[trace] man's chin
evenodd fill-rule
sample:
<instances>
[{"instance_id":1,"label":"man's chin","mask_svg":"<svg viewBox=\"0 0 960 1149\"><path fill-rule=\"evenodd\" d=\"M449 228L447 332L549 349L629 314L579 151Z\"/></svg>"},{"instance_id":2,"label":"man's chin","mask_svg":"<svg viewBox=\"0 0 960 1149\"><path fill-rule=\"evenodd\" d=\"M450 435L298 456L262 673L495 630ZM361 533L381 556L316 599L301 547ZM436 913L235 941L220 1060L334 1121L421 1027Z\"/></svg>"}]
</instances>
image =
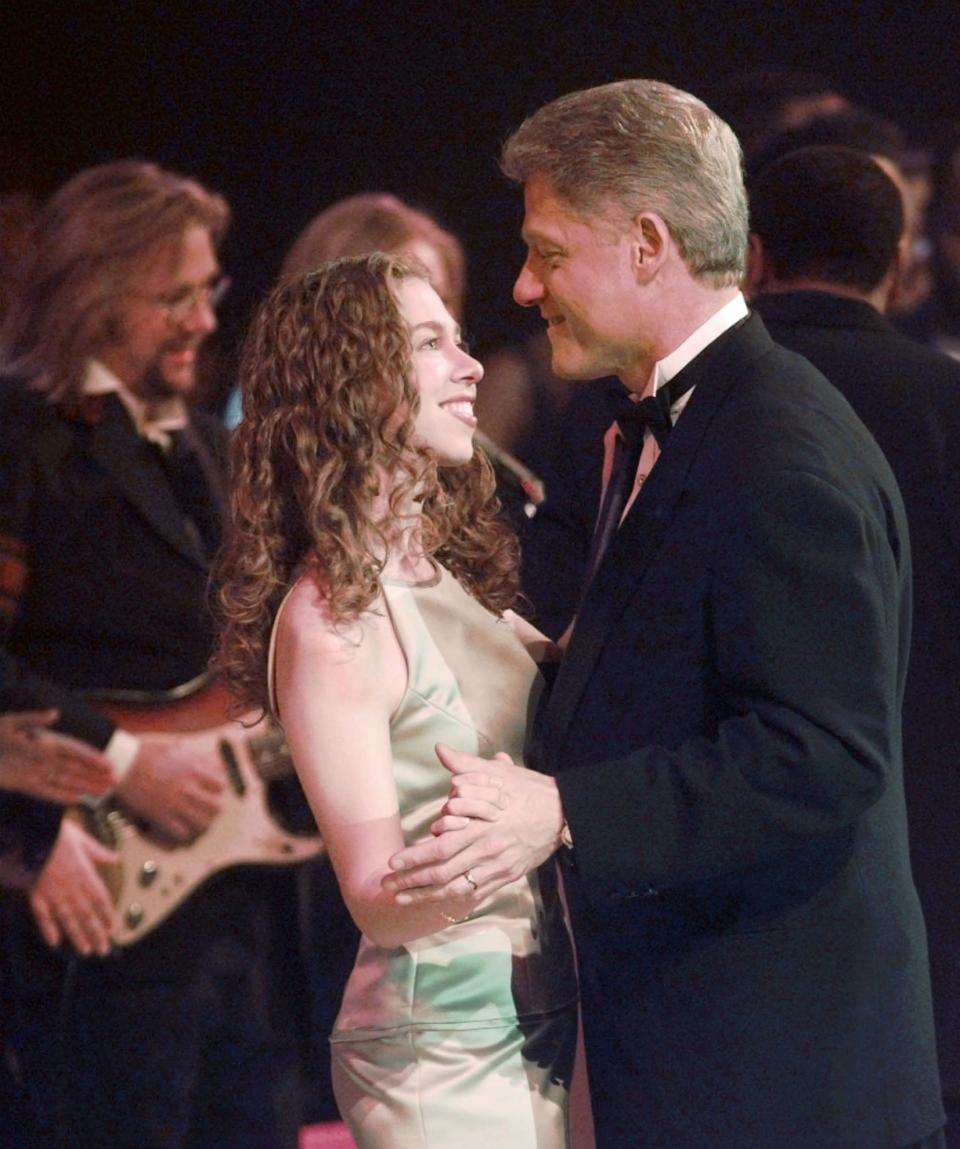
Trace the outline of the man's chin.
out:
<instances>
[{"instance_id":1,"label":"man's chin","mask_svg":"<svg viewBox=\"0 0 960 1149\"><path fill-rule=\"evenodd\" d=\"M153 398L160 399L178 397L187 397L193 393L196 383L196 369L195 364L160 363L144 381L145 388Z\"/></svg>"},{"instance_id":2,"label":"man's chin","mask_svg":"<svg viewBox=\"0 0 960 1149\"><path fill-rule=\"evenodd\" d=\"M561 379L573 381L584 381L593 380L611 373L598 368L583 359L578 360L555 353L551 357L551 369L554 375Z\"/></svg>"}]
</instances>

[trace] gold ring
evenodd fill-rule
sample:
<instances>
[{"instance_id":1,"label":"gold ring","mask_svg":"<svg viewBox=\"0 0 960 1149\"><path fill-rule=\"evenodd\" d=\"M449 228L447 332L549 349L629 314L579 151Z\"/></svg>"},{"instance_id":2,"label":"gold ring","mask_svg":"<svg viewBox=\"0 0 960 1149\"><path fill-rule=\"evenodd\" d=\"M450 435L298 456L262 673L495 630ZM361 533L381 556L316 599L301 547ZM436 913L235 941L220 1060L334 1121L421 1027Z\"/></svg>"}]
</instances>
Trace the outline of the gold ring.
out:
<instances>
[{"instance_id":1,"label":"gold ring","mask_svg":"<svg viewBox=\"0 0 960 1149\"><path fill-rule=\"evenodd\" d=\"M472 892L476 892L478 888L478 884L473 877L469 870L467 870L462 875L472 888Z\"/></svg>"}]
</instances>

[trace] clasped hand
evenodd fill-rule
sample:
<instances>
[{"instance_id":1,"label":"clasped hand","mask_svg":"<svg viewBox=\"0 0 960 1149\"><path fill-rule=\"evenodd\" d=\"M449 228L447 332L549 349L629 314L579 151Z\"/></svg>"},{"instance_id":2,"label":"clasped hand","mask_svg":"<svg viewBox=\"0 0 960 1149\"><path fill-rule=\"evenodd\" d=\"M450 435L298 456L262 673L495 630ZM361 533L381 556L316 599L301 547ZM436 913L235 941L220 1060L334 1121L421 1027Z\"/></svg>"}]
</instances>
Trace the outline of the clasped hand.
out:
<instances>
[{"instance_id":1,"label":"clasped hand","mask_svg":"<svg viewBox=\"0 0 960 1149\"><path fill-rule=\"evenodd\" d=\"M451 793L438 820L431 826L433 837L396 853L389 862L392 872L383 879L383 888L394 895L398 905L432 902L464 895L465 874L468 887L476 885L475 895L478 902L543 863L559 846L563 815L558 791L553 778L516 765L508 755L500 752L488 760L441 745L435 748L440 761L453 774Z\"/></svg>"}]
</instances>

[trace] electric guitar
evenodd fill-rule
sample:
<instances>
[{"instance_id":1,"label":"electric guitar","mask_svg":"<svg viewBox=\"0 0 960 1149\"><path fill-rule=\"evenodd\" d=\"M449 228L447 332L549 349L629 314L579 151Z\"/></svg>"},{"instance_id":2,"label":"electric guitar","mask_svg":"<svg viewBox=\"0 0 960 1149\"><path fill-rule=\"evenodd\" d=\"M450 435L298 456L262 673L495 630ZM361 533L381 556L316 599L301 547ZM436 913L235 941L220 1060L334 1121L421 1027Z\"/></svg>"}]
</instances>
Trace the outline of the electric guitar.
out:
<instances>
[{"instance_id":1,"label":"electric guitar","mask_svg":"<svg viewBox=\"0 0 960 1149\"><path fill-rule=\"evenodd\" d=\"M70 812L99 840L120 855L119 863L104 867L102 873L118 912L113 942L122 947L136 943L160 924L208 878L234 865L281 865L303 861L321 854L323 845L299 788L295 793L295 808L284 811L271 795L270 783L293 774L293 766L281 730L265 720L250 728L230 718L231 696L216 680L203 676L163 695L119 691L96 694L94 701L122 728L134 734L155 733L175 734L205 751L215 749L224 763L227 785L220 797L220 810L206 830L188 843L172 843L152 833L149 827L124 811L112 797L90 800Z\"/></svg>"}]
</instances>

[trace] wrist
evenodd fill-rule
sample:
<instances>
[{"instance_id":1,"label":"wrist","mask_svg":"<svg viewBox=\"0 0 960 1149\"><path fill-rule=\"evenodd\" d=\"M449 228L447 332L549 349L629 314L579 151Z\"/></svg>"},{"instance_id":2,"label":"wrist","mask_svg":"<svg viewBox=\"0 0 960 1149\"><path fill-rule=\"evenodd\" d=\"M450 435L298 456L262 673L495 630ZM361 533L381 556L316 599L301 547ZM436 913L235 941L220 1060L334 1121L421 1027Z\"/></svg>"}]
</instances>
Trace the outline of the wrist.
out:
<instances>
[{"instance_id":1,"label":"wrist","mask_svg":"<svg viewBox=\"0 0 960 1149\"><path fill-rule=\"evenodd\" d=\"M139 738L120 728L116 728L103 752L113 766L114 780L114 786L119 785L127 775L140 749L141 744Z\"/></svg>"}]
</instances>

